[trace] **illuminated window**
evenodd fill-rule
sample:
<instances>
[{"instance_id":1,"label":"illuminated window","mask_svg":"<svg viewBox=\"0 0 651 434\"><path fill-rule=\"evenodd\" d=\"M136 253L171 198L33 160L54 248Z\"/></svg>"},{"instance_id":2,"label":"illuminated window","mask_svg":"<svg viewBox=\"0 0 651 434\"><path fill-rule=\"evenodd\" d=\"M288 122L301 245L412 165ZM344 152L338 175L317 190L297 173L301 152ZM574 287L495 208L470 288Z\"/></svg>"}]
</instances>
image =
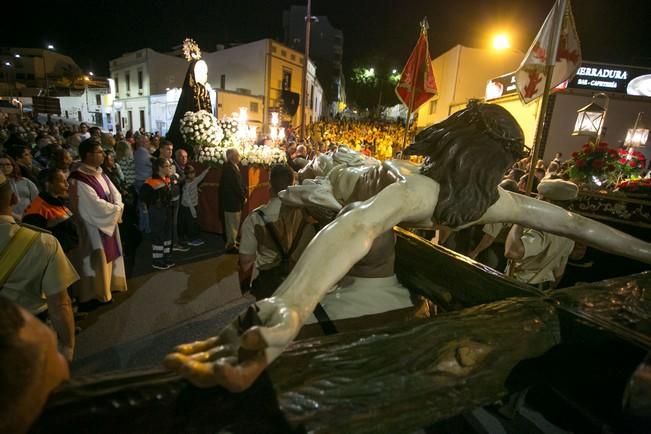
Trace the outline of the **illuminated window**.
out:
<instances>
[{"instance_id":1,"label":"illuminated window","mask_svg":"<svg viewBox=\"0 0 651 434\"><path fill-rule=\"evenodd\" d=\"M249 112L257 113L259 108L259 106L257 102L250 102Z\"/></svg>"},{"instance_id":2,"label":"illuminated window","mask_svg":"<svg viewBox=\"0 0 651 434\"><path fill-rule=\"evenodd\" d=\"M436 112L437 104L437 100L431 100L429 106L429 114L431 115L435 113Z\"/></svg>"}]
</instances>

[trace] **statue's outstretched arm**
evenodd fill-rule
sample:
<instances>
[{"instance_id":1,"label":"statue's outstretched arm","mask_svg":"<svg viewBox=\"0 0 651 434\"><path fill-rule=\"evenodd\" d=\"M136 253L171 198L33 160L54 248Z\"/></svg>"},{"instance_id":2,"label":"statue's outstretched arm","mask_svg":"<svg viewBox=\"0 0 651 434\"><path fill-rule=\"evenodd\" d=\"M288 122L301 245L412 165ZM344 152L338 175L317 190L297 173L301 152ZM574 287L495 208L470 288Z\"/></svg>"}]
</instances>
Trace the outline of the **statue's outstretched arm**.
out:
<instances>
[{"instance_id":1,"label":"statue's outstretched arm","mask_svg":"<svg viewBox=\"0 0 651 434\"><path fill-rule=\"evenodd\" d=\"M640 240L606 225L566 210L550 203L523 195L500 189L500 197L496 203L489 208L479 222L483 223L502 222L514 223L562 236L581 242L603 251L651 264L651 243Z\"/></svg>"},{"instance_id":2,"label":"statue's outstretched arm","mask_svg":"<svg viewBox=\"0 0 651 434\"><path fill-rule=\"evenodd\" d=\"M403 221L417 222L431 218L438 196L438 184L427 177L413 176L388 186L359 207L345 213L323 229L311 242L290 274L272 297L257 303L261 325L249 328L241 336L235 332L236 325L229 326L220 336L204 341L180 346L166 358L166 366L180 373L198 386L221 385L232 391L241 390L249 386L266 366L277 358L298 333L302 325L328 290L342 278L355 263L366 255L377 236ZM245 357L242 349L248 350Z\"/></svg>"}]
</instances>

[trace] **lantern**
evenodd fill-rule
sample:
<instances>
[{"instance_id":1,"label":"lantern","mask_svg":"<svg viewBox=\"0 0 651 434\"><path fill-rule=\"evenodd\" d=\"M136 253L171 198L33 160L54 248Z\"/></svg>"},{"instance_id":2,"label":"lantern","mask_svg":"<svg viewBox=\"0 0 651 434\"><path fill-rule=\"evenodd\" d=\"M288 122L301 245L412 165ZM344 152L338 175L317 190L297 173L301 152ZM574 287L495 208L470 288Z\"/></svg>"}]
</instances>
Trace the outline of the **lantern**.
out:
<instances>
[{"instance_id":1,"label":"lantern","mask_svg":"<svg viewBox=\"0 0 651 434\"><path fill-rule=\"evenodd\" d=\"M649 129L644 128L640 128L639 124L642 113L641 111L638 115L634 125L632 129L628 129L624 145L627 147L640 147L645 146L649 135Z\"/></svg>"},{"instance_id":2,"label":"lantern","mask_svg":"<svg viewBox=\"0 0 651 434\"><path fill-rule=\"evenodd\" d=\"M606 116L607 112L609 99L607 95L602 93L593 96L593 99L591 103L577 110L577 120L572 135L577 136L595 136L598 143L599 141ZM604 107L596 103L595 99L600 96L606 98L606 103Z\"/></svg>"}]
</instances>

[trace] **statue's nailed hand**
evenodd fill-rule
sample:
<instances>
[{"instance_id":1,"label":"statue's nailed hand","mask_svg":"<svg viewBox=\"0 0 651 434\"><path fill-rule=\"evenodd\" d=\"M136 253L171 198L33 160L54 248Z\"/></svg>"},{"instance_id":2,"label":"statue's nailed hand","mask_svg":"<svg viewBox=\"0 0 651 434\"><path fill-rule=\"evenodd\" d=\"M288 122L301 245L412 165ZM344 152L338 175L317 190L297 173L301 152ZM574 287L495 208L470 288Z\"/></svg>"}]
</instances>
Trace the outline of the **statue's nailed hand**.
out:
<instances>
[{"instance_id":1,"label":"statue's nailed hand","mask_svg":"<svg viewBox=\"0 0 651 434\"><path fill-rule=\"evenodd\" d=\"M217 336L204 340L177 346L174 352L166 356L163 363L165 367L176 372L198 387L222 386L232 392L239 392L248 388L268 365L278 356L297 334L300 325L298 314L294 309L287 307L281 298L270 298L259 302L237 318Z\"/></svg>"}]
</instances>

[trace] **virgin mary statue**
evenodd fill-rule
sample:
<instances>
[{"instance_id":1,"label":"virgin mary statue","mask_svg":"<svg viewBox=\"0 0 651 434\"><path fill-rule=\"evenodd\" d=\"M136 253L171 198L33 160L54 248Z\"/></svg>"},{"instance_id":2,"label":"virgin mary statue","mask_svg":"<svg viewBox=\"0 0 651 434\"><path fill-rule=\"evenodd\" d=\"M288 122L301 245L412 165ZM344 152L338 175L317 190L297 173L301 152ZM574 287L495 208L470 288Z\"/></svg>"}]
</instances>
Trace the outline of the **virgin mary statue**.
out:
<instances>
[{"instance_id":1,"label":"virgin mary statue","mask_svg":"<svg viewBox=\"0 0 651 434\"><path fill-rule=\"evenodd\" d=\"M197 44L191 39L185 39L183 46L184 54L186 58L190 63L185 78L174 116L166 138L171 141L176 149L181 148L185 149L191 155L194 153L192 147L185 143L180 131L180 121L184 114L189 111L194 112L205 110L214 115L212 108L207 80L207 74L208 70L206 62L201 59L201 53Z\"/></svg>"}]
</instances>

